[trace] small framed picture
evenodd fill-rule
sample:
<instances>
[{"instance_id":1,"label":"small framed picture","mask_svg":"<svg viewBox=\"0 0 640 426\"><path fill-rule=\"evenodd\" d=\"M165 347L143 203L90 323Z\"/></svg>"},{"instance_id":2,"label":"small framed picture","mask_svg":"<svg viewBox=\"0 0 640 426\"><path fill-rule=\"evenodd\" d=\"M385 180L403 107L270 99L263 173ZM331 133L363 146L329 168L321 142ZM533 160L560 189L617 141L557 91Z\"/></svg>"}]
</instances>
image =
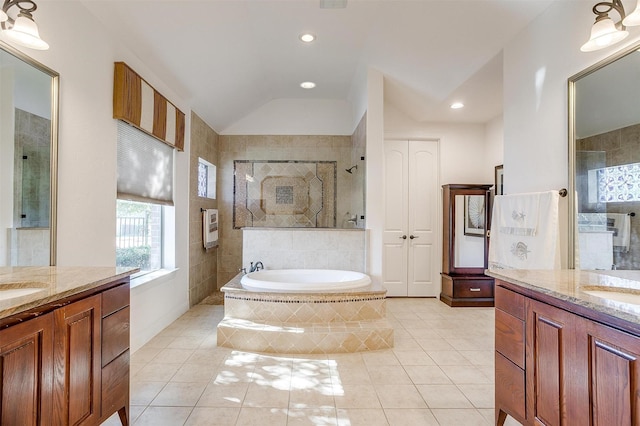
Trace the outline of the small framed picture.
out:
<instances>
[{"instance_id":1,"label":"small framed picture","mask_svg":"<svg viewBox=\"0 0 640 426\"><path fill-rule=\"evenodd\" d=\"M464 235L471 236L483 237L485 233L485 219L486 215L485 210L485 196L481 195L466 195L464 201Z\"/></svg>"},{"instance_id":2,"label":"small framed picture","mask_svg":"<svg viewBox=\"0 0 640 426\"><path fill-rule=\"evenodd\" d=\"M499 166L495 166L495 195L504 195L504 186L503 169L503 165L497 165Z\"/></svg>"}]
</instances>

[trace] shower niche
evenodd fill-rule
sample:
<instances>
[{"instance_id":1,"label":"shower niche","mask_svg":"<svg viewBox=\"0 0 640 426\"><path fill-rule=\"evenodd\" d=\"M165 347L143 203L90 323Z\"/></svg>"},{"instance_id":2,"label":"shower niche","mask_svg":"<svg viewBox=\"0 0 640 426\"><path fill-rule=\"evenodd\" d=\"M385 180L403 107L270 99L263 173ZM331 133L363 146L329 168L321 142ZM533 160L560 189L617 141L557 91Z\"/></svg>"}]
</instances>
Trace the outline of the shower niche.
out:
<instances>
[{"instance_id":1,"label":"shower niche","mask_svg":"<svg viewBox=\"0 0 640 426\"><path fill-rule=\"evenodd\" d=\"M484 185L448 184L443 186L443 242L442 271L441 275L442 287L440 295L440 300L452 307L477 306L494 306L494 279L484 274L488 263L488 224L490 224L490 189L493 185Z\"/></svg>"}]
</instances>

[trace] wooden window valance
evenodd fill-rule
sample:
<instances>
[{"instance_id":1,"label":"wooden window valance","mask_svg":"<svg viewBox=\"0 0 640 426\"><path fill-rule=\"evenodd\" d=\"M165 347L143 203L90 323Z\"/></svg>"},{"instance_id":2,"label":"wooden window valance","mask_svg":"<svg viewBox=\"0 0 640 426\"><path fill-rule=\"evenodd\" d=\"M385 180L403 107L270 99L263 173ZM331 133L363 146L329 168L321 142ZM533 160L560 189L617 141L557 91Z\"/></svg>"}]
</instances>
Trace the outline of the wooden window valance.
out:
<instances>
[{"instance_id":1,"label":"wooden window valance","mask_svg":"<svg viewBox=\"0 0 640 426\"><path fill-rule=\"evenodd\" d=\"M127 65L123 62L116 62L114 72L113 117L124 121L155 137L165 143L181 151L184 149L185 126L185 114L158 92Z\"/></svg>"}]
</instances>

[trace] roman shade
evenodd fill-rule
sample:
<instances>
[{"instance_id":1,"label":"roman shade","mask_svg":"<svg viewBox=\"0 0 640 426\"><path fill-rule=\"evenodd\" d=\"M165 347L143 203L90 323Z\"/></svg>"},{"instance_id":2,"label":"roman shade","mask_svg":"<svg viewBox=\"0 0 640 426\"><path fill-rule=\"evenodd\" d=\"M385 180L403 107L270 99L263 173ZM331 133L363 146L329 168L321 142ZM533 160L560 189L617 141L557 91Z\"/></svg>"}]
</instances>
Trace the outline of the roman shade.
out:
<instances>
[{"instance_id":1,"label":"roman shade","mask_svg":"<svg viewBox=\"0 0 640 426\"><path fill-rule=\"evenodd\" d=\"M169 146L159 142L154 138L130 125L122 121L118 121L117 160L118 175L117 180L117 195L118 199L169 205L173 205L173 160L174 150Z\"/></svg>"}]
</instances>

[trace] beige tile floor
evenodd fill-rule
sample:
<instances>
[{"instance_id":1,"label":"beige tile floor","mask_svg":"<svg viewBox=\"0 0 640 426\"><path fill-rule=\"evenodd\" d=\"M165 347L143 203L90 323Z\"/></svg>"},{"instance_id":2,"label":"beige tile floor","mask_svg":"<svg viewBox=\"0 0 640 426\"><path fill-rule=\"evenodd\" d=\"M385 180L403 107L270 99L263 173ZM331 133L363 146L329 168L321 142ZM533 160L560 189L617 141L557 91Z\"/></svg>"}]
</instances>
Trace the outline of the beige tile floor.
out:
<instances>
[{"instance_id":1,"label":"beige tile floor","mask_svg":"<svg viewBox=\"0 0 640 426\"><path fill-rule=\"evenodd\" d=\"M494 424L494 313L493 308L451 308L435 299L394 298L387 301L388 317L395 329L395 345L393 349L363 353L332 355L300 355L258 354L217 347L215 327L224 315L223 306L203 305L195 306L134 354L131 361L131 422L135 426L218 425L315 425L366 426L389 425L445 425L466 426ZM119 425L115 415L103 425ZM518 424L509 419L507 424Z\"/></svg>"}]
</instances>

